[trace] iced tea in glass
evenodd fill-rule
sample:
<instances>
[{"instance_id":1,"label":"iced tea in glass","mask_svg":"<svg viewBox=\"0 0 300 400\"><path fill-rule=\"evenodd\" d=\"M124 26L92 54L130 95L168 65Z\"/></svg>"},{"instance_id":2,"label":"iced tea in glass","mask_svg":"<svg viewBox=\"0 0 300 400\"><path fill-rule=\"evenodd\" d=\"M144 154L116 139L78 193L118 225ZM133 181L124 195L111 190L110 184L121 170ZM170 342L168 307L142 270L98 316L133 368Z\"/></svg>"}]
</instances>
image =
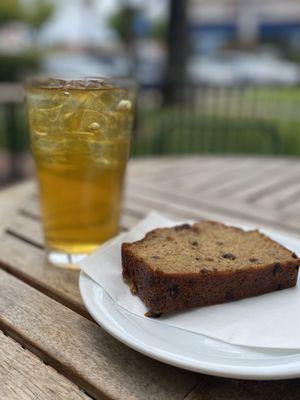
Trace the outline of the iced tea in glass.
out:
<instances>
[{"instance_id":1,"label":"iced tea in glass","mask_svg":"<svg viewBox=\"0 0 300 400\"><path fill-rule=\"evenodd\" d=\"M112 81L105 79L88 79L68 80L48 78L33 80L27 85L26 93L32 150L35 161L40 190L43 220L48 260L55 265L77 269L76 262L118 232L123 181L128 157L133 118L135 87L127 81Z\"/></svg>"}]
</instances>

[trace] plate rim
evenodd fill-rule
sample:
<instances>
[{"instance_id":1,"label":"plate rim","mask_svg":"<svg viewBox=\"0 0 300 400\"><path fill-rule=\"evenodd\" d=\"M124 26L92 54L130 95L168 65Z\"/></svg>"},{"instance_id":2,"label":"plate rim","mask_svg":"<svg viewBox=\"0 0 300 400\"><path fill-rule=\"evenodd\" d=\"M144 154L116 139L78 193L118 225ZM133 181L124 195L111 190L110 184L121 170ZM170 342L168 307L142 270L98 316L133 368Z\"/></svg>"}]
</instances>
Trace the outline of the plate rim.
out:
<instances>
[{"instance_id":1,"label":"plate rim","mask_svg":"<svg viewBox=\"0 0 300 400\"><path fill-rule=\"evenodd\" d=\"M88 286L92 287L96 285L104 292L106 291L84 272L80 270L79 281L79 289L83 302L89 313L100 327L101 326L106 332L125 345L146 356L167 364L180 368L194 372L221 377L232 378L236 379L261 380L295 379L300 377L300 359L288 366L285 364L279 364L261 367L257 366L247 366L241 365L237 366L233 366L222 364L198 360L198 364L196 366L182 360L179 360L175 353L169 353L162 354L160 350L155 351L151 351L138 342L134 340L134 337L116 329L103 314L101 310L95 311L91 297L93 292L92 290L87 290ZM231 345L239 349L244 346ZM99 311L103 315L99 316Z\"/></svg>"}]
</instances>

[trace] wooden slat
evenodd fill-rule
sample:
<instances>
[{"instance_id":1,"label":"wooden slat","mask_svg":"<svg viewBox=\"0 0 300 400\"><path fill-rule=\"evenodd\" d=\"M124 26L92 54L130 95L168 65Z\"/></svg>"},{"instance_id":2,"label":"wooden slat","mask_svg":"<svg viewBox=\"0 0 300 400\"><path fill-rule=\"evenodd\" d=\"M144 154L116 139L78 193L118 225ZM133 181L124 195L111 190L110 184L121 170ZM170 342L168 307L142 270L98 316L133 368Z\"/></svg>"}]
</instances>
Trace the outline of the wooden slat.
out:
<instances>
[{"instance_id":1,"label":"wooden slat","mask_svg":"<svg viewBox=\"0 0 300 400\"><path fill-rule=\"evenodd\" d=\"M144 218L148 212L154 210L158 210L168 216L175 219L178 218L194 219L198 220L203 219L216 219L216 214L212 212L194 209L194 208L179 204L173 204L166 199L149 198L148 196L138 195L137 194L133 195L128 194L125 198L124 203L124 209L126 213L130 213L140 219ZM227 217L219 215L219 220L226 221L230 220L230 218L233 223L234 218Z\"/></svg>"},{"instance_id":2,"label":"wooden slat","mask_svg":"<svg viewBox=\"0 0 300 400\"><path fill-rule=\"evenodd\" d=\"M237 194L233 192L231 197L239 198L242 201L246 202L251 203L255 202L259 200L264 196L269 194L276 193L277 190L281 190L283 187L287 186L292 183L296 183L299 179L300 167L300 162L291 170L284 169L279 173L275 174L270 178L264 180L262 174L262 179L257 182L256 184L244 189Z\"/></svg>"},{"instance_id":3,"label":"wooden slat","mask_svg":"<svg viewBox=\"0 0 300 400\"><path fill-rule=\"evenodd\" d=\"M228 196L234 197L238 192L246 188L248 189L253 185L257 185L257 183L262 181L266 183L267 178L272 177L278 173L283 165L287 164L285 160L279 160L278 163L272 162L268 162L264 159L260 160L257 160L251 164L249 163L244 166L244 168L239 168L234 171L234 173L227 174L226 171L223 175L223 181L220 181L209 186L205 193L205 195L221 197Z\"/></svg>"},{"instance_id":4,"label":"wooden slat","mask_svg":"<svg viewBox=\"0 0 300 400\"><path fill-rule=\"evenodd\" d=\"M27 183L18 184L1 191L0 198L0 232L2 231L6 224L9 220L14 214L15 210L23 200L24 197L32 190L34 186L32 182Z\"/></svg>"},{"instance_id":5,"label":"wooden slat","mask_svg":"<svg viewBox=\"0 0 300 400\"><path fill-rule=\"evenodd\" d=\"M127 174L127 180L136 179L140 179L150 181L154 181L159 178L163 179L175 170L181 162L178 157L170 157L162 159L158 158L152 158L131 160L128 167ZM187 165L185 165L186 169L190 164L195 164L196 160L188 160Z\"/></svg>"},{"instance_id":6,"label":"wooden slat","mask_svg":"<svg viewBox=\"0 0 300 400\"><path fill-rule=\"evenodd\" d=\"M180 210L185 210L184 212L186 217L191 217L191 213L199 218L208 218L223 221L241 222L270 227L280 230L298 235L300 234L300 229L299 224L290 219L287 223L284 217L273 212L251 208L238 204L233 201L224 203L211 199L199 197L192 197L184 193L174 190L159 188L154 186L137 184L129 184L127 190L127 198L125 195L125 206L137 209L141 206L145 209L144 213L151 209L155 208L177 215L184 216Z\"/></svg>"},{"instance_id":7,"label":"wooden slat","mask_svg":"<svg viewBox=\"0 0 300 400\"><path fill-rule=\"evenodd\" d=\"M43 230L42 226L41 221L31 217L23 213L18 212L18 209L14 217L9 222L6 228L6 231L13 233L22 237L30 239L32 243L39 247L44 248L44 241Z\"/></svg>"},{"instance_id":8,"label":"wooden slat","mask_svg":"<svg viewBox=\"0 0 300 400\"><path fill-rule=\"evenodd\" d=\"M26 215L31 218L37 220L41 220L41 212L39 200L38 198L30 198L33 196L31 195L36 193L35 189L32 189L29 193L29 195L25 198L23 202L19 204L18 208L18 212L21 214Z\"/></svg>"},{"instance_id":9,"label":"wooden slat","mask_svg":"<svg viewBox=\"0 0 300 400\"><path fill-rule=\"evenodd\" d=\"M168 179L169 183L165 182L163 186L167 187L171 190L181 188L183 192L188 193L192 196L199 193L202 199L211 199L214 203L219 202L220 204L231 203L235 206L245 206L247 199L243 199L245 191L251 193L250 201L254 201L251 191L256 196L257 189L259 196L255 197L255 205L259 207L262 202L262 209L269 209L268 202L264 202L265 197L270 198L276 202L276 197L277 193L283 193L284 189L297 184L297 177L290 183L286 181L286 177L289 179L291 172L298 168L299 170L299 161L286 158L253 157L249 158L225 158L229 163L224 165L221 169L217 168L217 176L212 162L210 165L206 160L206 165L209 169L201 168L200 163L203 157L199 157L199 167L193 173L189 168L185 168L182 157L179 159L181 164L173 166L174 172ZM157 185L160 181L149 180L147 170L141 176L132 176L131 182L146 183L152 182ZM135 162L131 170L135 166L138 171L140 162ZM271 208L276 211L281 208L280 204L276 207ZM235 165L241 165L240 169L231 167ZM280 221L284 220L279 213L278 217ZM279 180L284 175L284 182ZM264 189L271 183L271 188ZM155 164L159 165L160 161L156 160ZM228 201L223 196L229 196ZM214 158L208 158L208 160L214 160ZM198 188L196 185L202 182ZM274 214L275 220L278 216ZM179 176L174 178L174 174ZM180 178L180 174L184 175ZM193 160L195 164L195 158Z\"/></svg>"},{"instance_id":10,"label":"wooden slat","mask_svg":"<svg viewBox=\"0 0 300 400\"><path fill-rule=\"evenodd\" d=\"M273 192L266 194L261 198L256 200L253 205L257 208L264 210L272 210L278 213L285 211L286 208L293 207L299 201L300 197L300 181L298 182L292 182L289 184L285 185L281 188L277 188L275 193Z\"/></svg>"},{"instance_id":11,"label":"wooden slat","mask_svg":"<svg viewBox=\"0 0 300 400\"><path fill-rule=\"evenodd\" d=\"M160 158L154 159L149 159L148 164L144 165L144 163L138 160L133 160L132 164L134 168L129 169L128 179L141 179L141 181L156 182L164 183L166 186L172 185L173 180L179 177L185 178L184 177L196 172L200 170L211 170L212 168L216 171L223 168L230 167L231 161L225 158L219 157L169 157L161 159ZM164 162L169 159L169 163Z\"/></svg>"},{"instance_id":12,"label":"wooden slat","mask_svg":"<svg viewBox=\"0 0 300 400\"><path fill-rule=\"evenodd\" d=\"M300 391L300 379L295 380L273 381L255 381L235 380L212 377L206 377L186 398L185 400L298 400Z\"/></svg>"},{"instance_id":13,"label":"wooden slat","mask_svg":"<svg viewBox=\"0 0 300 400\"><path fill-rule=\"evenodd\" d=\"M238 179L242 176L247 176L247 171L254 169L255 164L262 163L262 160L257 160L257 161L245 159L234 159L226 165L221 165L221 167L217 165L211 164L208 169L203 169L200 167L196 170L194 174L184 175L186 176L182 177L176 186L181 188L187 191L192 194L197 193L202 194L207 191L213 191L226 183L235 179Z\"/></svg>"},{"instance_id":14,"label":"wooden slat","mask_svg":"<svg viewBox=\"0 0 300 400\"><path fill-rule=\"evenodd\" d=\"M39 399L48 400L58 399L63 400L89 400L90 397L81 392L79 388L67 379L57 372L51 367L46 365L37 357L10 338L5 336L0 331L0 398L4 400L35 400Z\"/></svg>"},{"instance_id":15,"label":"wooden slat","mask_svg":"<svg viewBox=\"0 0 300 400\"><path fill-rule=\"evenodd\" d=\"M216 178L216 179L226 171L229 172L236 169L236 167L233 162L223 158L202 162L201 158L195 159L189 164L187 158L180 159L179 157L177 163L166 169L162 172L157 173L157 174L149 179L146 174L147 181L159 184L162 184L166 187L178 187L178 185L187 184L187 182L193 183L193 188L197 182L193 181L193 176L197 175L197 179L202 179L206 182L210 182L210 180ZM145 181L142 175L141 180ZM204 170L204 174L200 173Z\"/></svg>"},{"instance_id":16,"label":"wooden slat","mask_svg":"<svg viewBox=\"0 0 300 400\"><path fill-rule=\"evenodd\" d=\"M129 213L124 209L122 213L121 219L120 226L127 230L128 230L134 226L140 219L140 217L135 215L132 215Z\"/></svg>"},{"instance_id":17,"label":"wooden slat","mask_svg":"<svg viewBox=\"0 0 300 400\"><path fill-rule=\"evenodd\" d=\"M46 262L44 251L16 237L6 234L1 236L0 245L0 267L6 270L44 293L68 306L77 312L86 316L88 315L83 304L79 293L78 284L78 272L55 267Z\"/></svg>"},{"instance_id":18,"label":"wooden slat","mask_svg":"<svg viewBox=\"0 0 300 400\"><path fill-rule=\"evenodd\" d=\"M150 157L148 158L138 158L134 160L130 160L127 170L127 175L129 179L141 177L146 177L147 179L151 179L151 177L154 177L164 172L166 168L169 169L171 165L175 165L179 162L177 157L160 158L162 157ZM138 168L135 167L138 163Z\"/></svg>"},{"instance_id":19,"label":"wooden slat","mask_svg":"<svg viewBox=\"0 0 300 400\"><path fill-rule=\"evenodd\" d=\"M96 324L60 304L3 271L0 271L0 328L33 352L97 399L102 399L104 395L112 399L147 400L154 400L183 399L192 389L200 376L195 374L168 366L141 355L126 347L108 335Z\"/></svg>"}]
</instances>

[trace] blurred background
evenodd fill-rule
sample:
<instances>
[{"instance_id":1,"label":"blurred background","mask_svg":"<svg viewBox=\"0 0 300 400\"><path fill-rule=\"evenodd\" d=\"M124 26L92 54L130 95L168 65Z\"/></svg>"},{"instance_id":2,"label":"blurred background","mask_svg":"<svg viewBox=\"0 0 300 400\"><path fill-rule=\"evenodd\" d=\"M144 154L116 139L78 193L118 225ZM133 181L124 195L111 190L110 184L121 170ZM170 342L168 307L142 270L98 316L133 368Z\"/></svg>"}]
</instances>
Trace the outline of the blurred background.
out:
<instances>
[{"instance_id":1,"label":"blurred background","mask_svg":"<svg viewBox=\"0 0 300 400\"><path fill-rule=\"evenodd\" d=\"M219 154L260 154L300 156L300 0L294 0L40 0L0 0L0 184L6 184L32 174L32 165L28 150L28 135L22 83L27 76L35 73L98 76L132 76L139 84L139 106L132 147L132 157L162 154L214 153Z\"/></svg>"}]
</instances>

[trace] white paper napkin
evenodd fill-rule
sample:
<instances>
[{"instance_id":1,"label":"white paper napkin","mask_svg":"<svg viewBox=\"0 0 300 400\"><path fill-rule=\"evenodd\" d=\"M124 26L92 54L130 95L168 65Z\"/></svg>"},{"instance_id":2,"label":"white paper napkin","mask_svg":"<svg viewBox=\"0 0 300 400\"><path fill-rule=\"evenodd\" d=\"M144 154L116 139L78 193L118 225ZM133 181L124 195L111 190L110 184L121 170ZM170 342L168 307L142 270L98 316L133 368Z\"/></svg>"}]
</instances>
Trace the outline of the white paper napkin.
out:
<instances>
[{"instance_id":1,"label":"white paper napkin","mask_svg":"<svg viewBox=\"0 0 300 400\"><path fill-rule=\"evenodd\" d=\"M154 321L187 330L232 344L254 347L285 349L300 349L300 283L296 287L268 294L224 304L192 309L181 313L163 316ZM150 230L160 227L173 226L184 221L176 221L168 219L157 212L151 212L148 216L134 227L131 231L122 234L106 243L80 263L83 271L103 288L112 298L118 307L124 308L128 311L144 318L144 314L147 310L139 298L131 294L128 285L122 280L121 253L121 242L130 242L140 239ZM261 230L275 240L299 254L300 254L300 242L296 240L277 233Z\"/></svg>"}]
</instances>

